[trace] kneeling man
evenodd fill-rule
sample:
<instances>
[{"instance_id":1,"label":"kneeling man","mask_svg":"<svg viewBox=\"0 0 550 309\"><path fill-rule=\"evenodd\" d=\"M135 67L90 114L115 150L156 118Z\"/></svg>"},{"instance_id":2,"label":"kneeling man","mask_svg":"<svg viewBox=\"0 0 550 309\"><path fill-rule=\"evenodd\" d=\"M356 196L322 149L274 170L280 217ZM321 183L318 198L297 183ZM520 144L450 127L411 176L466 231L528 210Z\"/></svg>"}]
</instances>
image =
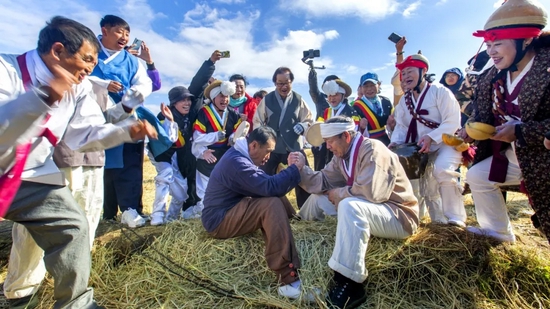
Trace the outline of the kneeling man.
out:
<instances>
[{"instance_id":1,"label":"kneeling man","mask_svg":"<svg viewBox=\"0 0 550 309\"><path fill-rule=\"evenodd\" d=\"M391 151L380 141L364 137L356 132L353 119L339 116L329 119L325 124L318 124L321 130L309 130L305 137L314 145L314 140L326 142L327 148L335 155L322 171L315 172L305 165L302 169L300 186L312 194L298 213L305 220L322 220L325 215L337 215L338 220L337 225L335 248L328 264L334 271L334 282L327 299L333 308L356 308L368 298L363 283L367 277L367 270L365 266L365 257L370 235L386 238L403 239L415 233L419 223L417 202L410 183L396 154ZM304 158L299 155L297 161L288 161L300 165L304 165Z\"/></svg>"},{"instance_id":2,"label":"kneeling man","mask_svg":"<svg viewBox=\"0 0 550 309\"><path fill-rule=\"evenodd\" d=\"M294 299L299 298L302 290L297 271L300 267L300 262L291 229L289 219L295 215L295 211L285 195L300 182L300 170L306 165L304 160L292 165L278 174L270 176L258 167L268 161L276 143L276 132L268 127L258 127L246 138L239 138L233 147L226 152L212 171L205 193L202 221L204 227L211 236L221 239L226 239L251 233L261 228L266 244L265 256L269 268L275 272L281 285L278 290L280 295ZM311 300L312 295L308 295L306 299ZM296 161L293 156L288 159Z\"/></svg>"}]
</instances>

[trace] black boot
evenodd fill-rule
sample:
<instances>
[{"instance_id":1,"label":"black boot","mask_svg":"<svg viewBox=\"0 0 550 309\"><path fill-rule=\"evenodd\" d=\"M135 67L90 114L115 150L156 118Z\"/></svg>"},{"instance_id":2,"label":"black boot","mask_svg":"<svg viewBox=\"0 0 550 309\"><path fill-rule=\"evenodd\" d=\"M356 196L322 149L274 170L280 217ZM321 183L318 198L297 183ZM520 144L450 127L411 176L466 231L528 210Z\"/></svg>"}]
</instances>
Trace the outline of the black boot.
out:
<instances>
[{"instance_id":1,"label":"black boot","mask_svg":"<svg viewBox=\"0 0 550 309\"><path fill-rule=\"evenodd\" d=\"M336 309L349 309L356 308L366 301L367 295L363 283L358 283L344 276L335 271L333 280L334 280L333 284L329 292L327 299L327 303L329 308Z\"/></svg>"}]
</instances>

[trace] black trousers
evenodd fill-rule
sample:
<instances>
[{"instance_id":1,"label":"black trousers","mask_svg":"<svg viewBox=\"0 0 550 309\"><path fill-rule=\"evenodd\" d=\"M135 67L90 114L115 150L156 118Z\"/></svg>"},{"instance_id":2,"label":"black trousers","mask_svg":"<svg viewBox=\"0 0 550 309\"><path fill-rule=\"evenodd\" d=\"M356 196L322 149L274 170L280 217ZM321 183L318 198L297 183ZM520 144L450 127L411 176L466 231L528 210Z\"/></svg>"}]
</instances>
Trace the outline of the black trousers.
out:
<instances>
[{"instance_id":1,"label":"black trousers","mask_svg":"<svg viewBox=\"0 0 550 309\"><path fill-rule=\"evenodd\" d=\"M118 209L123 212L129 209L135 209L140 213L142 212L143 176L144 143L127 143L123 145L123 162L124 166L121 168L109 169L105 169L104 174L104 192L103 219L114 219L118 213Z\"/></svg>"},{"instance_id":2,"label":"black trousers","mask_svg":"<svg viewBox=\"0 0 550 309\"><path fill-rule=\"evenodd\" d=\"M326 143L323 143L320 149L317 147L312 147L312 151L314 158L314 169L315 171L319 171L323 169L332 159L333 155L333 153L326 148Z\"/></svg>"},{"instance_id":3,"label":"black trousers","mask_svg":"<svg viewBox=\"0 0 550 309\"><path fill-rule=\"evenodd\" d=\"M285 154L271 153L270 158L265 165L259 167L269 175L275 175L279 163L288 164L287 160L289 152ZM297 203L298 208L301 208L302 206L310 195L310 194L299 186L295 186L295 192ZM306 165L309 166L306 154L303 150L299 151L303 154L306 159Z\"/></svg>"}]
</instances>

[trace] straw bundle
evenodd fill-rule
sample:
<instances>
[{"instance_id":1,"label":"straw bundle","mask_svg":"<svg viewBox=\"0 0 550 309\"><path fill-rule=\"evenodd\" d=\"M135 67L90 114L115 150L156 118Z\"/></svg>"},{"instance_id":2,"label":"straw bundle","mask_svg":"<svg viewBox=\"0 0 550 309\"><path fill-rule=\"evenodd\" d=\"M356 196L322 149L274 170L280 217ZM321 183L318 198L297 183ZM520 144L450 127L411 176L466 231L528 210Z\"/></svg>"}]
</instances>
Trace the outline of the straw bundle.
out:
<instances>
[{"instance_id":1,"label":"straw bundle","mask_svg":"<svg viewBox=\"0 0 550 309\"><path fill-rule=\"evenodd\" d=\"M422 227L417 234L405 241L372 238L366 259L369 276L366 286L369 298L363 308L550 308L550 270L548 253L543 249L521 244L511 245L499 245L488 239L476 237L457 228L430 224ZM99 246L94 253L94 263L91 281L96 290L96 298L108 308L325 308L322 295L317 303L308 305L299 301L290 301L277 296L275 276L267 267L263 255L264 243L260 232L247 236L226 240L214 240L204 232L199 220L170 223L149 248L126 255L107 246ZM319 287L325 292L332 274L327 265L334 243L336 220L330 217L324 222L292 222L293 230L302 261L301 277L305 288ZM203 286L215 287L210 282L234 294L235 299L212 292ZM42 304L45 309L52 304L49 288L44 291L46 298ZM193 283L174 274L170 270L192 279ZM169 257L175 264L164 259L158 252ZM151 259L161 261L166 267L161 266ZM205 280L192 278L191 273Z\"/></svg>"}]
</instances>

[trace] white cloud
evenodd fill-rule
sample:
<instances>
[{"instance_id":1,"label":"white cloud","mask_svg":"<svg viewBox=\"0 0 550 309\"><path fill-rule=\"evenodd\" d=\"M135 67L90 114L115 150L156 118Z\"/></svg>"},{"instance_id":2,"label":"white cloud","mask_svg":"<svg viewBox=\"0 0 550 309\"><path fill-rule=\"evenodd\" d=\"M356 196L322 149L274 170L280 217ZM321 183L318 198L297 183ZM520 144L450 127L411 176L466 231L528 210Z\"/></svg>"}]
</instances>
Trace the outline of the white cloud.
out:
<instances>
[{"instance_id":1,"label":"white cloud","mask_svg":"<svg viewBox=\"0 0 550 309\"><path fill-rule=\"evenodd\" d=\"M244 3L247 1L245 0L215 0L215 2L219 3L230 4L234 4L232 3L237 4Z\"/></svg>"},{"instance_id":2,"label":"white cloud","mask_svg":"<svg viewBox=\"0 0 550 309\"><path fill-rule=\"evenodd\" d=\"M74 1L66 0L52 1L46 5L30 0L12 0L8 1L2 1L0 13L0 49L3 52L21 52L35 47L39 32L53 16L58 15L69 16L85 24L95 31L99 31L99 21L102 14L88 10L85 6L79 4Z\"/></svg>"},{"instance_id":3,"label":"white cloud","mask_svg":"<svg viewBox=\"0 0 550 309\"><path fill-rule=\"evenodd\" d=\"M175 27L180 35L169 37L164 36L152 30L151 21L165 16L154 11L145 0L127 0L120 7L120 12L112 12L126 19L130 23L132 31L131 35L145 41L150 48L157 67L161 73L163 85L161 93L166 92L174 85L188 85L198 69L214 50L231 50L231 59L221 59L216 65L215 78L226 78L233 73L244 73L248 78L257 79L257 89L271 85L271 75L278 66L289 66L295 73L297 83L306 83L308 71L306 65L301 62L302 51L312 48L320 49L326 41L335 39L340 35L334 30L313 31L309 30L288 30L259 45L255 45L253 32L257 29L260 16L259 11L232 13L211 8L207 5L196 5L194 9L186 13ZM48 19L57 14L62 15L79 20L99 34L99 20L105 13L69 0L50 1L46 3L27 0L7 0L0 12L0 49L4 52L22 52L35 47L38 33ZM332 66L333 61L326 56L315 60L320 65Z\"/></svg>"},{"instance_id":4,"label":"white cloud","mask_svg":"<svg viewBox=\"0 0 550 309\"><path fill-rule=\"evenodd\" d=\"M417 10L421 3L421 0L414 2L407 6L407 8L403 11L402 15L406 18L410 17L413 13Z\"/></svg>"},{"instance_id":5,"label":"white cloud","mask_svg":"<svg viewBox=\"0 0 550 309\"><path fill-rule=\"evenodd\" d=\"M206 23L211 23L218 19L220 15L224 15L226 12L219 12L217 8L212 8L206 4L195 4L195 8L189 11L184 14L184 19L183 26L197 26Z\"/></svg>"},{"instance_id":6,"label":"white cloud","mask_svg":"<svg viewBox=\"0 0 550 309\"><path fill-rule=\"evenodd\" d=\"M501 6L504 2L504 0L497 0L493 5L494 8L497 8Z\"/></svg>"},{"instance_id":7,"label":"white cloud","mask_svg":"<svg viewBox=\"0 0 550 309\"><path fill-rule=\"evenodd\" d=\"M442 5L448 2L448 0L441 0L437 2L436 5L437 6Z\"/></svg>"},{"instance_id":8,"label":"white cloud","mask_svg":"<svg viewBox=\"0 0 550 309\"><path fill-rule=\"evenodd\" d=\"M356 16L362 18L366 21L374 21L379 20L389 15L393 14L397 10L399 5L397 0L378 0L374 1L362 0L325 0L321 1L317 0L281 0L280 5L283 8L290 11L293 10L302 11L315 17L336 16Z\"/></svg>"},{"instance_id":9,"label":"white cloud","mask_svg":"<svg viewBox=\"0 0 550 309\"><path fill-rule=\"evenodd\" d=\"M325 38L328 40L330 40L335 39L339 37L339 33L335 30L329 30L324 33Z\"/></svg>"},{"instance_id":10,"label":"white cloud","mask_svg":"<svg viewBox=\"0 0 550 309\"><path fill-rule=\"evenodd\" d=\"M379 72L395 66L395 62L393 60L392 62L388 62L383 65L384 66L377 67L372 69L372 71L377 72Z\"/></svg>"}]
</instances>

